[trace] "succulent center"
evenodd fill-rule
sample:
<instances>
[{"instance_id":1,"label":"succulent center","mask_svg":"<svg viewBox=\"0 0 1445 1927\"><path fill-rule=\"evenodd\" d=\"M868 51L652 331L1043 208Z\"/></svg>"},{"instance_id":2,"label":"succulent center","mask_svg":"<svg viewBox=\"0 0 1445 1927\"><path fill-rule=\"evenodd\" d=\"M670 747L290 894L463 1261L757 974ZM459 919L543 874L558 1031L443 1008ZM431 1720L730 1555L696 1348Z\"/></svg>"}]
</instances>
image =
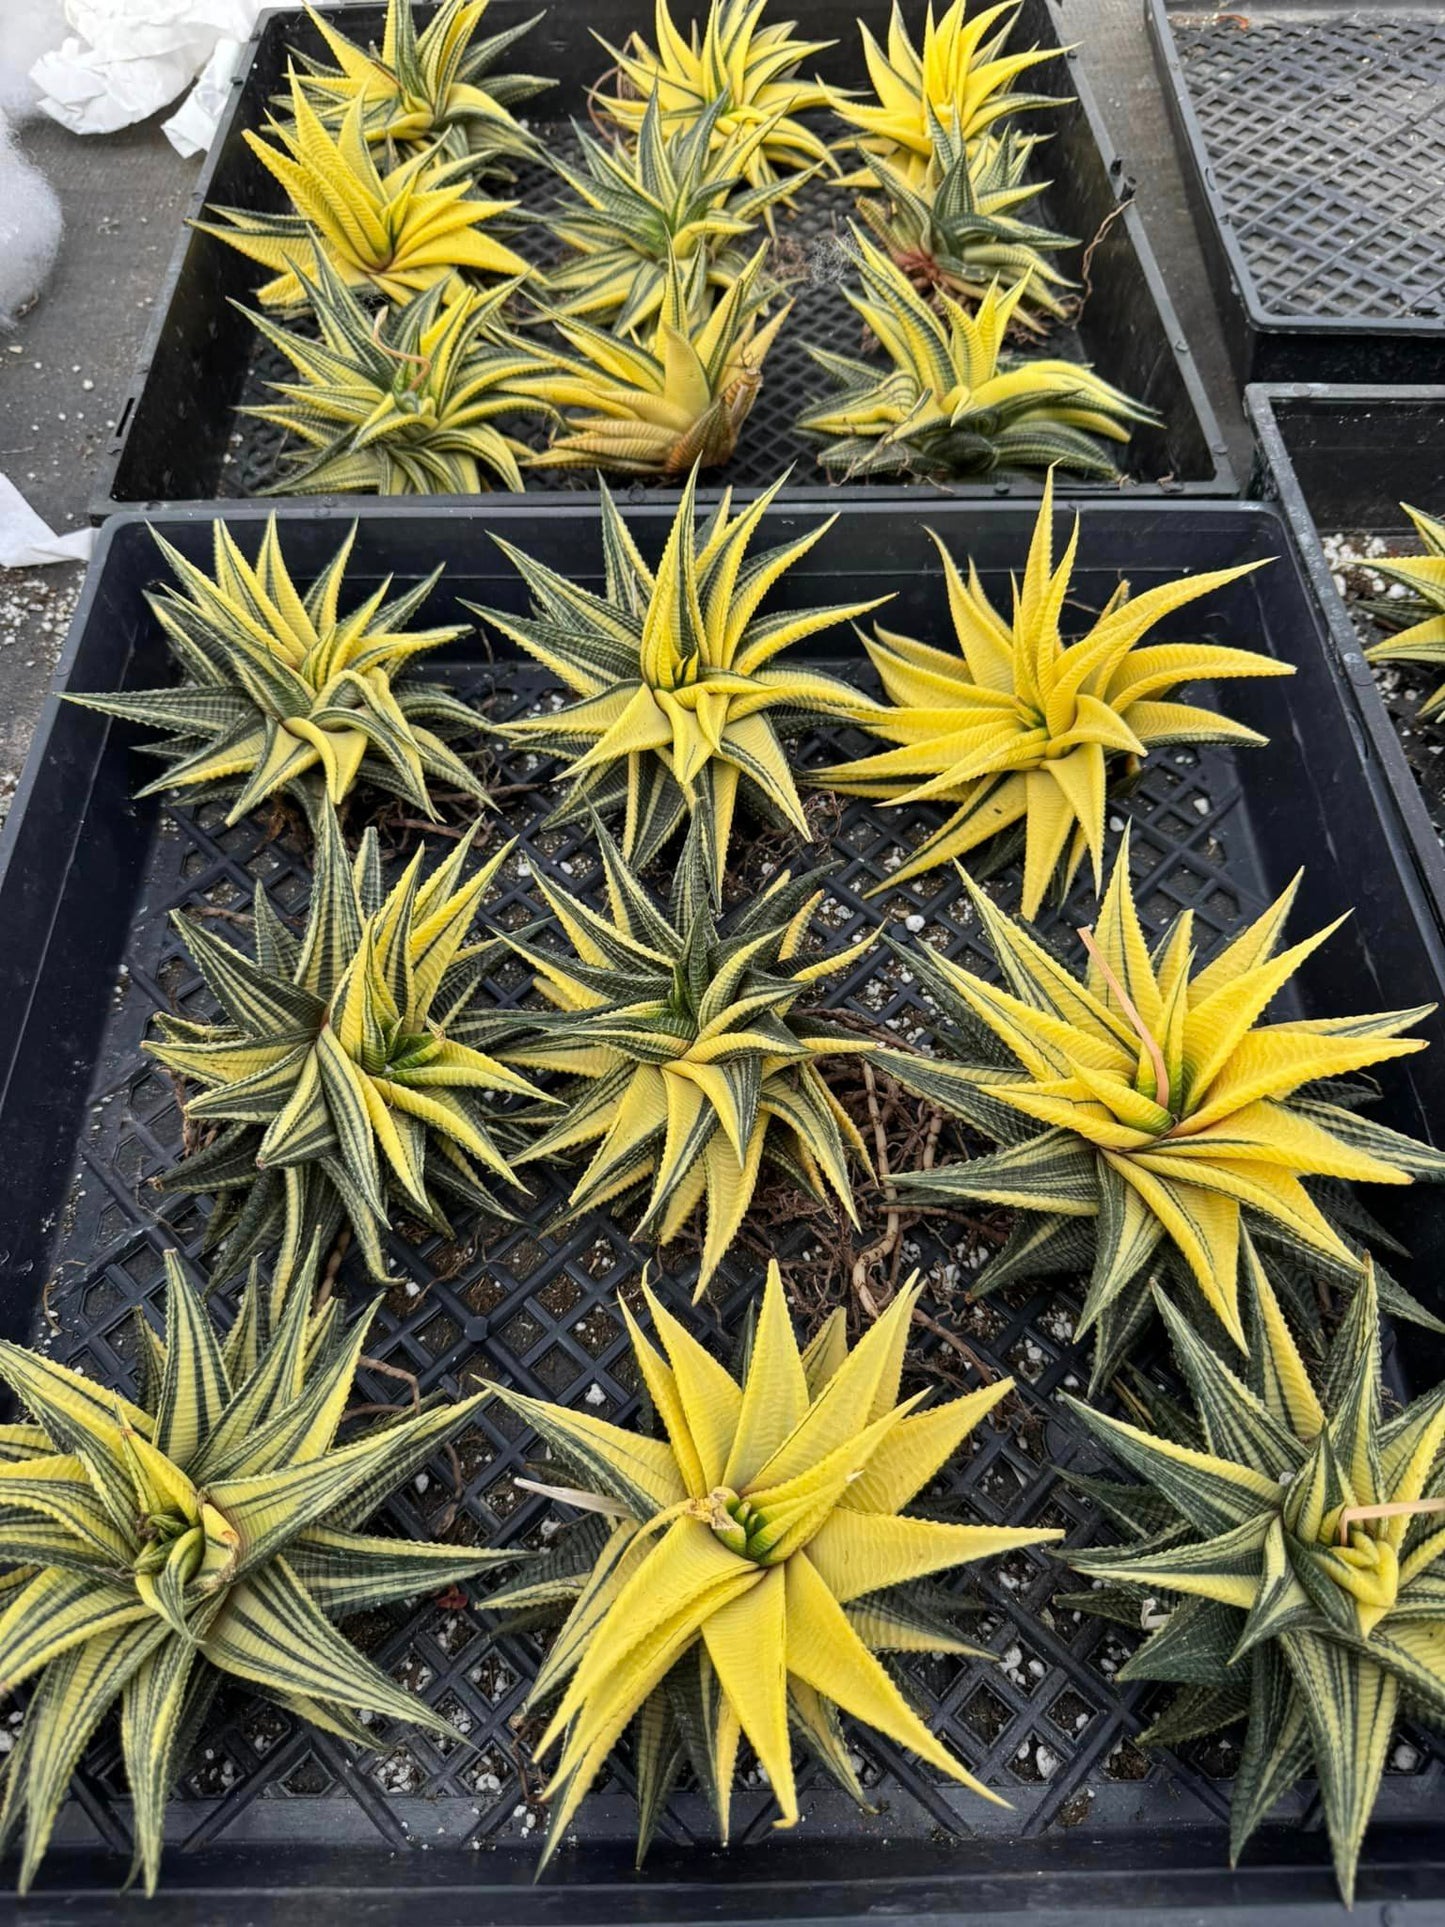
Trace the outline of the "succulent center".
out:
<instances>
[{"instance_id":1,"label":"succulent center","mask_svg":"<svg viewBox=\"0 0 1445 1927\"><path fill-rule=\"evenodd\" d=\"M141 1545L131 1568L138 1592L157 1610L161 1609L156 1597L159 1588L172 1600L182 1599L189 1590L194 1596L210 1596L232 1580L240 1548L240 1535L223 1514L197 1493L194 1515L179 1502L170 1508L148 1512L138 1520Z\"/></svg>"},{"instance_id":2,"label":"succulent center","mask_svg":"<svg viewBox=\"0 0 1445 1927\"><path fill-rule=\"evenodd\" d=\"M755 1509L747 1498L726 1487L717 1487L702 1497L689 1500L685 1509L687 1516L707 1526L734 1553L760 1564L775 1563L772 1548L773 1535L766 1516Z\"/></svg>"},{"instance_id":3,"label":"succulent center","mask_svg":"<svg viewBox=\"0 0 1445 1927\"><path fill-rule=\"evenodd\" d=\"M1399 1585L1399 1558L1394 1545L1378 1524L1346 1520L1343 1540L1338 1526L1342 1509L1326 1515L1320 1530L1320 1543L1315 1552L1316 1568L1356 1603L1362 1620L1362 1631L1369 1633L1377 1619L1394 1608Z\"/></svg>"}]
</instances>

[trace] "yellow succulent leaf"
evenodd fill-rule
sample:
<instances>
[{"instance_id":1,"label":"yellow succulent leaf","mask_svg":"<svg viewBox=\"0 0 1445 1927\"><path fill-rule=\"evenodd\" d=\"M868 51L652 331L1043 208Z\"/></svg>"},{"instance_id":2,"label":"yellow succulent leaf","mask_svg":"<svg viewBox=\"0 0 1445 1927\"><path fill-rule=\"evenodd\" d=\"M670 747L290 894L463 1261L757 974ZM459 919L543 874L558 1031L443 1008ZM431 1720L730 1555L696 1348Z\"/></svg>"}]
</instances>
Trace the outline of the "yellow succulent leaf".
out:
<instances>
[{"instance_id":1,"label":"yellow succulent leaf","mask_svg":"<svg viewBox=\"0 0 1445 1927\"><path fill-rule=\"evenodd\" d=\"M838 1507L807 1543L807 1558L826 1588L840 1604L953 1566L1000 1554L1048 1538L1062 1538L1062 1532L1040 1533L1034 1529L945 1524L928 1520L862 1512Z\"/></svg>"},{"instance_id":2,"label":"yellow succulent leaf","mask_svg":"<svg viewBox=\"0 0 1445 1927\"><path fill-rule=\"evenodd\" d=\"M786 1570L775 1568L764 1573L758 1583L704 1620L702 1630L706 1649L728 1701L765 1770L782 1812L775 1826L790 1827L797 1823L798 1811L792 1766L787 1697Z\"/></svg>"},{"instance_id":3,"label":"yellow succulent leaf","mask_svg":"<svg viewBox=\"0 0 1445 1927\"><path fill-rule=\"evenodd\" d=\"M791 1558L786 1568L787 1660L788 1671L832 1701L998 1807L1008 1804L977 1780L928 1730L902 1697L881 1665L866 1649L849 1624L845 1614L803 1552Z\"/></svg>"}]
</instances>

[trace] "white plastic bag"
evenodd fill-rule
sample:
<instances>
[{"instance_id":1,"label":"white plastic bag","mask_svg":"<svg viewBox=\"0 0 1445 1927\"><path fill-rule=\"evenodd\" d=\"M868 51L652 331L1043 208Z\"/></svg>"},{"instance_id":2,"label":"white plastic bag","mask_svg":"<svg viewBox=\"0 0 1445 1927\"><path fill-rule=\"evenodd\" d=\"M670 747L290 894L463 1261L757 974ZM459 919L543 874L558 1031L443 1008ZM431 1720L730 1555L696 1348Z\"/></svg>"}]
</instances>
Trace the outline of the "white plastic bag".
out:
<instances>
[{"instance_id":1,"label":"white plastic bag","mask_svg":"<svg viewBox=\"0 0 1445 1927\"><path fill-rule=\"evenodd\" d=\"M261 8L273 0L64 0L65 17L72 30L59 48L37 60L31 75L41 94L41 110L77 133L108 133L151 116L176 99L207 66L222 41L242 43L249 37ZM194 141L196 131L208 129L204 102L183 135Z\"/></svg>"}]
</instances>

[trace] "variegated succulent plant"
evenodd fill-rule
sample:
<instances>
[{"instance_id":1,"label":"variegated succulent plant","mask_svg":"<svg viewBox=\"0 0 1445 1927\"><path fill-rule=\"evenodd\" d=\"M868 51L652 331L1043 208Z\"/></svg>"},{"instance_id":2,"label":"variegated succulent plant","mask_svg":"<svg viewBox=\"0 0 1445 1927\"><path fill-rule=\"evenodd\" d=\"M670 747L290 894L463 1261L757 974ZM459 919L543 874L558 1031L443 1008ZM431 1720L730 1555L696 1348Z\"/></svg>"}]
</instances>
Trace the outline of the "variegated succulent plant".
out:
<instances>
[{"instance_id":1,"label":"variegated succulent plant","mask_svg":"<svg viewBox=\"0 0 1445 1927\"><path fill-rule=\"evenodd\" d=\"M949 806L950 814L875 892L886 891L1022 828L1024 845L1022 914L1033 919L1053 883L1067 890L1087 853L1100 889L1110 773L1133 772L1150 753L1167 743L1263 744L1265 737L1209 708L1165 699L1183 682L1294 674L1292 665L1252 651L1201 643L1141 643L1155 626L1176 610L1250 572L1251 563L1154 585L1135 597L1122 582L1086 634L1067 645L1061 633L1080 539L1078 517L1057 567L1053 555L1053 475L1048 476L1021 584L1014 581L1011 621L992 605L971 562L966 579L936 533L958 652L879 628L865 646L891 703L857 719L868 732L897 746L812 772L814 780L847 794L906 804L933 801Z\"/></svg>"},{"instance_id":2,"label":"variegated succulent plant","mask_svg":"<svg viewBox=\"0 0 1445 1927\"><path fill-rule=\"evenodd\" d=\"M269 123L272 143L246 129L246 144L287 193L291 207L285 211L216 206L206 209L213 218L192 223L269 269L272 277L256 291L262 306L291 309L305 301L304 274L315 281L317 256L324 254L343 282L367 295L397 302L462 273L509 277L531 275L531 266L492 232L499 217L512 213L516 203L480 198L471 192L473 168L470 160L446 160L429 148L381 172L367 142L364 99L354 99L334 135L322 124L294 73L291 78L292 121Z\"/></svg>"},{"instance_id":3,"label":"variegated succulent plant","mask_svg":"<svg viewBox=\"0 0 1445 1927\"><path fill-rule=\"evenodd\" d=\"M1279 952L1295 884L1201 969L1197 966L1193 911L1182 913L1151 949L1135 904L1126 831L1097 923L1083 936L1088 967L1078 976L969 883L969 893L1002 970L1006 988L918 945L907 953L939 1008L939 1057L882 1047L876 1057L901 1082L1001 1144L998 1152L896 1179L901 1194L932 1204L987 1200L1019 1211L1011 1240L979 1279L984 1292L1026 1274L1092 1269L1080 1328L1097 1330L1095 1386L1110 1373L1148 1318L1150 1275L1169 1275L1185 1302L1213 1315L1223 1343L1247 1347L1247 1309L1240 1292L1241 1240L1246 1229L1316 1275L1353 1290L1363 1274L1364 1256L1346 1237L1353 1217L1332 1195L1341 1180L1394 1185L1445 1178L1445 1154L1359 1114L1359 1071L1425 1049L1425 1039L1403 1035L1432 1008L1261 1023L1259 1019L1339 922ZM1392 1304L1411 1309L1397 1287Z\"/></svg>"},{"instance_id":4,"label":"variegated succulent plant","mask_svg":"<svg viewBox=\"0 0 1445 1927\"><path fill-rule=\"evenodd\" d=\"M1341 1894L1352 1905L1358 1859L1400 1713L1407 1708L1435 1725L1445 1714L1445 1388L1435 1387L1399 1411L1382 1400L1378 1299L1369 1269L1333 1343L1318 1392L1262 1269L1255 1263L1256 1330L1246 1373L1236 1376L1163 1297L1159 1300L1195 1410L1150 1423L1129 1423L1069 1400L1081 1422L1140 1483L1083 1482L1129 1536L1122 1547L1081 1550L1065 1556L1102 1588L1055 1602L1139 1621L1144 1598L1156 1629L1119 1671L1120 1682L1161 1680L1182 1686L1142 1741L1171 1745L1243 1721L1243 1741L1232 1789L1230 1856L1234 1863L1271 1809L1305 1777L1317 1779Z\"/></svg>"},{"instance_id":5,"label":"variegated succulent plant","mask_svg":"<svg viewBox=\"0 0 1445 1927\"><path fill-rule=\"evenodd\" d=\"M395 1207L446 1235L450 1229L440 1197L506 1217L487 1182L519 1183L497 1134L496 1095L509 1092L546 1102L530 1082L461 1040L461 1027L481 988L487 946L468 944L477 909L510 844L466 877L471 835L427 875L420 849L391 891L384 888L376 833L369 829L350 861L332 810L318 810L315 874L307 924L299 939L273 911L259 882L253 899L254 960L200 922L176 913L173 922L220 1012L219 1022L195 1021L159 1012L148 1053L200 1089L183 1103L191 1131L222 1127L160 1180L163 1189L215 1196L205 1247L218 1253L218 1275L229 1275L279 1237L285 1265L294 1265L315 1238L327 1249L343 1226L354 1236L369 1276L387 1278L382 1238Z\"/></svg>"},{"instance_id":6,"label":"variegated succulent plant","mask_svg":"<svg viewBox=\"0 0 1445 1927\"><path fill-rule=\"evenodd\" d=\"M778 663L785 649L878 607L879 601L759 614L767 595L828 531L827 521L795 540L747 560L748 546L782 485L781 480L734 515L729 493L701 524L695 515L695 475L689 479L656 571L647 564L605 486L601 506L605 586L599 595L494 536L531 590L534 612L527 618L469 604L477 615L559 676L575 702L499 726L498 733L522 747L560 758L570 789L550 822L624 812L622 851L635 869L645 869L686 819L700 824L713 891L719 899L739 794L768 817L808 836L807 819L774 721L778 714L853 716L872 705L858 690L816 669Z\"/></svg>"},{"instance_id":7,"label":"variegated succulent plant","mask_svg":"<svg viewBox=\"0 0 1445 1927\"><path fill-rule=\"evenodd\" d=\"M536 973L535 985L555 1014L531 1016L522 1038L492 1045L507 1064L525 1072L553 1072L578 1081L562 1097L560 1113L514 1162L569 1158L595 1145L568 1201L567 1219L647 1188L637 1235L669 1245L702 1207L705 1223L696 1295L705 1290L746 1216L765 1161L820 1200L831 1190L855 1223L848 1155L870 1170L863 1140L817 1068L822 1057L863 1050L866 1042L802 1003L813 984L846 973L874 944L873 932L845 948L813 952L806 944L811 917L822 897L822 874L782 874L720 923L711 906L709 854L697 828L689 835L666 914L656 905L599 822L593 824L607 883L609 913L598 912L544 877L538 885L570 948L561 950L537 932L506 939ZM518 1026L483 1014L476 1034L485 1043Z\"/></svg>"},{"instance_id":8,"label":"variegated succulent plant","mask_svg":"<svg viewBox=\"0 0 1445 1927\"><path fill-rule=\"evenodd\" d=\"M0 1427L0 1558L6 1566L0 1615L0 1663L8 1689L29 1688L28 1707L6 1764L0 1835L21 1831L20 1889L27 1889L44 1855L73 1773L101 1721L116 1708L135 1832L133 1874L153 1894L160 1872L166 1799L221 1679L238 1680L328 1733L369 1750L379 1743L358 1712L456 1738L453 1727L354 1648L332 1622L348 1612L443 1589L509 1556L466 1545L408 1541L361 1530L390 1491L413 1475L463 1426L488 1393L377 1423L336 1443L371 1318L344 1325L336 1299L313 1315L308 1266L280 1300L253 1276L234 1326L222 1339L174 1254L168 1252L165 1335L141 1323L145 1390L137 1403L19 1344L0 1343L0 1377L27 1417Z\"/></svg>"},{"instance_id":9,"label":"variegated succulent plant","mask_svg":"<svg viewBox=\"0 0 1445 1927\"><path fill-rule=\"evenodd\" d=\"M214 521L212 576L156 533L156 541L181 586L148 593L147 599L184 674L178 687L69 697L86 707L167 732L148 752L164 760L165 772L138 794L177 789L194 797L235 796L227 823L283 790L296 789L310 807L318 786L338 806L361 780L399 796L429 818L437 814L427 786L437 780L480 800L486 793L445 739L479 730L477 714L443 685L426 680L411 666L416 659L466 634L465 625L409 630L406 625L434 588L441 571L389 601L390 579L345 615L339 606L356 528L303 596L285 564L276 518L271 517L251 565L224 521Z\"/></svg>"},{"instance_id":10,"label":"variegated succulent plant","mask_svg":"<svg viewBox=\"0 0 1445 1927\"><path fill-rule=\"evenodd\" d=\"M549 214L549 226L570 251L547 277L554 312L568 316L605 318L616 333L629 336L653 322L666 296L670 258L685 269L699 253L706 258L708 284L724 291L747 265L747 256L735 246L753 232L759 219L791 186L787 179L749 186L745 169L772 126L764 121L721 144L714 144L716 126L728 104L725 96L714 100L697 121L666 134L657 95L648 101L634 146L607 145L576 129L583 169L553 164L575 196Z\"/></svg>"},{"instance_id":11,"label":"variegated succulent plant","mask_svg":"<svg viewBox=\"0 0 1445 1927\"><path fill-rule=\"evenodd\" d=\"M520 283L515 279L487 291L437 283L395 311L370 312L321 256L316 259L317 280L297 270L314 325L299 330L243 308L255 327L292 365L295 378L267 384L281 399L239 411L282 428L293 440L284 452L285 473L266 493L475 494L496 486L520 492L524 485L517 461L529 451L504 425L521 414L548 414L547 405L516 390L514 383L534 369L533 355L502 326L502 311Z\"/></svg>"},{"instance_id":12,"label":"variegated succulent plant","mask_svg":"<svg viewBox=\"0 0 1445 1927\"><path fill-rule=\"evenodd\" d=\"M722 147L767 123L767 135L748 156L744 176L754 188L785 180L791 193L803 178L820 167L835 168L828 142L804 117L829 108L834 98L828 88L800 77L802 65L835 43L796 40L793 22L765 22L768 0L710 0L701 34L695 21L686 39L675 25L666 0L655 0L655 51L637 34L620 50L602 41L614 63L617 85L610 95L594 89L593 108L629 136L639 131L650 100L657 99L665 134L693 126L716 100L726 103L712 130L713 145ZM771 207L764 213L771 226Z\"/></svg>"},{"instance_id":13,"label":"variegated succulent plant","mask_svg":"<svg viewBox=\"0 0 1445 1927\"><path fill-rule=\"evenodd\" d=\"M1025 282L1024 294L1012 313L1015 327L1037 337L1070 312L1067 297L1074 284L1049 257L1076 244L1070 237L1021 218L1018 210L1045 190L1048 182L1023 178L1034 142L1017 139L1012 129L968 143L958 115L946 126L928 105L932 153L922 177L916 184L880 157L869 161L870 191L859 196L858 211L883 251L925 297L937 288L970 302L982 301L996 281L1007 287Z\"/></svg>"},{"instance_id":14,"label":"variegated succulent plant","mask_svg":"<svg viewBox=\"0 0 1445 1927\"><path fill-rule=\"evenodd\" d=\"M580 319L557 315L554 326L573 352L539 345L532 375L521 380L520 391L558 411L562 428L546 451L530 459L536 469L578 468L677 481L693 469L720 466L730 459L762 385L765 359L792 308L790 302L764 317L773 289L763 270L768 250L763 245L738 269L720 296L711 286L708 257L695 252L685 266L669 252L663 266L660 294L646 346Z\"/></svg>"},{"instance_id":15,"label":"variegated succulent plant","mask_svg":"<svg viewBox=\"0 0 1445 1927\"><path fill-rule=\"evenodd\" d=\"M1004 0L968 16L968 0L954 0L936 20L929 0L921 48L913 42L898 1L894 0L885 53L867 27L860 24L865 55L876 98L872 103L836 96L835 110L863 136L858 143L866 154L881 157L914 186L922 185L933 156L934 124L957 124L964 140L973 144L1007 118L1060 105L1057 95L1022 92L1013 84L1031 68L1062 56L1058 50L1036 48L1012 53L1005 51L1020 10L1020 0ZM845 180L847 185L869 186L867 166Z\"/></svg>"},{"instance_id":16,"label":"variegated succulent plant","mask_svg":"<svg viewBox=\"0 0 1445 1927\"><path fill-rule=\"evenodd\" d=\"M1370 612L1391 627L1403 631L1371 646L1365 653L1371 663L1412 662L1439 668L1445 664L1445 524L1408 505L1402 505L1417 533L1424 553L1418 557L1370 558L1368 568L1405 588L1408 595L1371 601ZM1445 708L1445 682L1418 708L1421 721L1435 720Z\"/></svg>"},{"instance_id":17,"label":"variegated succulent plant","mask_svg":"<svg viewBox=\"0 0 1445 1927\"><path fill-rule=\"evenodd\" d=\"M479 40L490 0L442 0L424 29L417 31L413 0L388 0L381 47L364 48L346 36L332 17L308 8L308 17L331 54L331 62L297 51L302 91L326 125L338 128L354 102L361 101L366 140L408 153L432 150L485 167L504 159L531 156L537 142L509 111L552 86L551 80L528 75L492 74L491 67L540 21L541 13Z\"/></svg>"},{"instance_id":18,"label":"variegated succulent plant","mask_svg":"<svg viewBox=\"0 0 1445 1927\"><path fill-rule=\"evenodd\" d=\"M906 270L879 250L855 227L849 253L863 283L862 292L845 287L844 294L883 349L883 364L813 347L809 351L840 391L808 408L798 427L826 439L818 460L841 479L906 473L940 480L1060 467L1090 479L1115 480L1121 473L1107 444L1127 444L1136 425L1159 425L1156 412L1130 399L1085 365L1051 357L1006 355L1005 344L1011 323L1028 298L1031 276L1005 290L993 282L972 312L938 288L932 303L919 293Z\"/></svg>"},{"instance_id":19,"label":"variegated succulent plant","mask_svg":"<svg viewBox=\"0 0 1445 1927\"><path fill-rule=\"evenodd\" d=\"M639 1370L664 1431L653 1438L498 1386L495 1393L544 1439L555 1461L582 1484L538 1489L599 1518L563 1536L558 1549L489 1601L499 1611L546 1608L568 1613L533 1687L528 1706L553 1707L538 1753L561 1747L548 1791L552 1803L544 1866L623 1731L636 1721L640 1861L667 1797L688 1763L712 1805L725 1843L740 1741L746 1738L763 1766L786 1828L800 1818L792 1740L800 1738L859 1805L867 1805L839 1718L846 1713L993 1804L1002 1804L926 1726L876 1655L896 1651L971 1654L947 1616L948 1596L925 1596L915 1582L953 1567L1060 1536L1048 1530L938 1521L904 1510L1011 1385L1010 1380L919 1410L920 1396L900 1398L904 1351L918 1288L911 1281L850 1352L841 1312L800 1352L773 1262L745 1372L736 1379L644 1287L657 1345L623 1307Z\"/></svg>"}]
</instances>

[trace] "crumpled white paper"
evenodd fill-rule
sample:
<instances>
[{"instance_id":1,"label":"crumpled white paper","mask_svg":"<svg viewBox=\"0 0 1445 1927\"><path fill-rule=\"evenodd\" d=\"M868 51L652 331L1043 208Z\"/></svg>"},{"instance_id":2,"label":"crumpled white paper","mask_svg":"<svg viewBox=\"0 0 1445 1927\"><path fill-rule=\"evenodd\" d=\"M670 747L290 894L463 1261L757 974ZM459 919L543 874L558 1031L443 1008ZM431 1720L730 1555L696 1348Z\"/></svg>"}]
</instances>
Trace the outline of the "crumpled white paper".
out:
<instances>
[{"instance_id":1,"label":"crumpled white paper","mask_svg":"<svg viewBox=\"0 0 1445 1927\"><path fill-rule=\"evenodd\" d=\"M4 473L0 471L0 570L89 560L96 531L88 527L63 535L56 535L24 498Z\"/></svg>"},{"instance_id":2,"label":"crumpled white paper","mask_svg":"<svg viewBox=\"0 0 1445 1927\"><path fill-rule=\"evenodd\" d=\"M230 93L230 85L243 43L228 35L220 39L197 82L176 113L163 123L163 131L173 147L184 159L203 153L209 148Z\"/></svg>"},{"instance_id":3,"label":"crumpled white paper","mask_svg":"<svg viewBox=\"0 0 1445 1927\"><path fill-rule=\"evenodd\" d=\"M65 0L65 18L72 31L58 49L42 56L31 70L43 112L80 134L110 133L153 115L173 101L203 72L223 40L240 44L250 36L261 8L276 0ZM196 133L213 131L218 110L203 102L183 127L183 138L194 140Z\"/></svg>"}]
</instances>

